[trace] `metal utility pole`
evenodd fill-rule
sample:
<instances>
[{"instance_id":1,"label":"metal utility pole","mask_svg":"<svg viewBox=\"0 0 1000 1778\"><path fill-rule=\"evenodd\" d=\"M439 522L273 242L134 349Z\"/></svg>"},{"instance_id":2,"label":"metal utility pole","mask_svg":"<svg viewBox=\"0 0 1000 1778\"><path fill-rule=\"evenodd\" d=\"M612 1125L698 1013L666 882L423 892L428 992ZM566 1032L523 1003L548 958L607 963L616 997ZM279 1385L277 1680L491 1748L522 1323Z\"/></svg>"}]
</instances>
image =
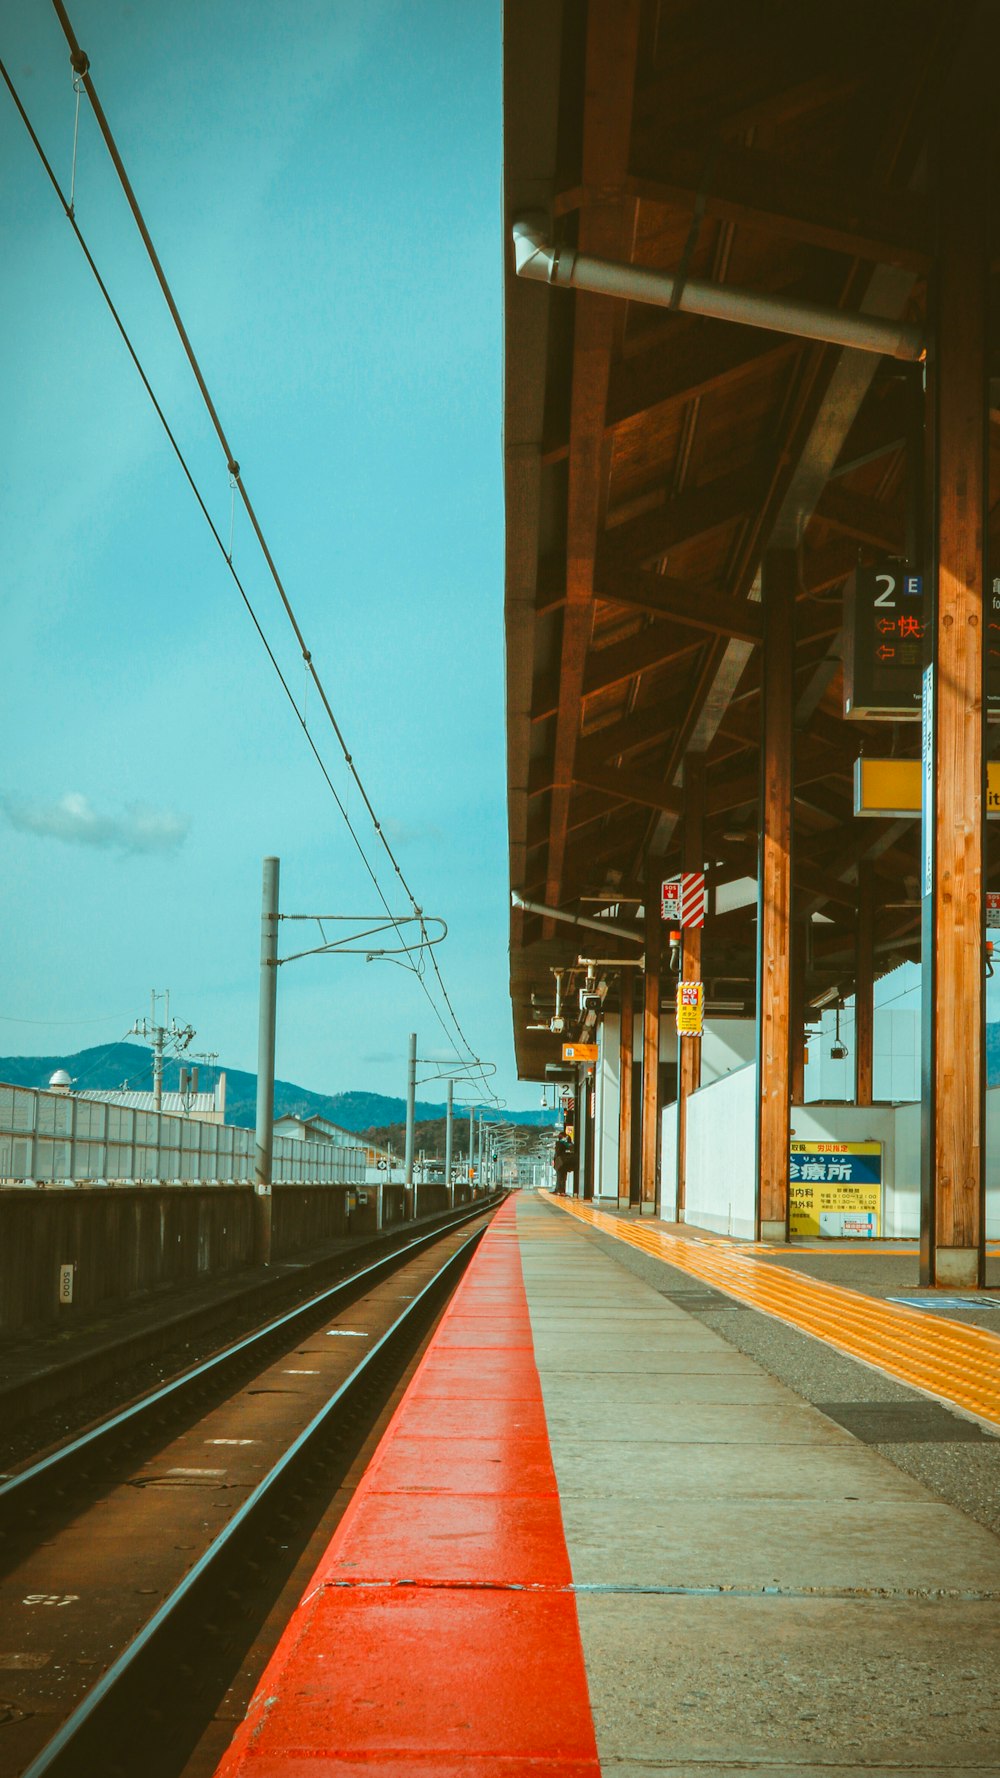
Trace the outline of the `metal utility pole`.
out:
<instances>
[{"instance_id":1,"label":"metal utility pole","mask_svg":"<svg viewBox=\"0 0 1000 1778\"><path fill-rule=\"evenodd\" d=\"M263 862L257 1086L255 1152L256 1247L258 1260L265 1265L270 1264L272 1232L272 1177L275 1046L276 1023L277 947L279 894L279 858L267 857Z\"/></svg>"},{"instance_id":2,"label":"metal utility pole","mask_svg":"<svg viewBox=\"0 0 1000 1778\"><path fill-rule=\"evenodd\" d=\"M484 1119L481 1111L478 1126L478 1153L476 1179L477 1185L481 1187L483 1182L484 1135Z\"/></svg>"},{"instance_id":3,"label":"metal utility pole","mask_svg":"<svg viewBox=\"0 0 1000 1778\"><path fill-rule=\"evenodd\" d=\"M415 1033L410 1033L409 1041L406 1111L405 1151L405 1164L404 1179L406 1190L406 1214L408 1219L413 1216L415 1207L413 1198L415 1101L417 1052L417 1037Z\"/></svg>"},{"instance_id":4,"label":"metal utility pole","mask_svg":"<svg viewBox=\"0 0 1000 1778\"><path fill-rule=\"evenodd\" d=\"M450 1077L447 1082L445 1148L445 1181L449 1207L454 1208L454 1188L452 1180L453 1120L454 1082Z\"/></svg>"},{"instance_id":5,"label":"metal utility pole","mask_svg":"<svg viewBox=\"0 0 1000 1778\"><path fill-rule=\"evenodd\" d=\"M474 1180L475 1174L475 1106L469 1106L469 1139L468 1162L468 1175L470 1188Z\"/></svg>"},{"instance_id":6,"label":"metal utility pole","mask_svg":"<svg viewBox=\"0 0 1000 1778\"><path fill-rule=\"evenodd\" d=\"M186 1050L195 1037L193 1026L178 1027L176 1020L170 1021L169 1002L169 990L164 991L161 997L154 988L151 992L151 1015L149 1020L136 1021L127 1035L135 1035L150 1043L152 1051L152 1063L154 1110L160 1112L162 1107L164 1053L169 1040L178 1054ZM157 1019L157 1000L162 997L165 1004L164 1021L160 1024Z\"/></svg>"}]
</instances>

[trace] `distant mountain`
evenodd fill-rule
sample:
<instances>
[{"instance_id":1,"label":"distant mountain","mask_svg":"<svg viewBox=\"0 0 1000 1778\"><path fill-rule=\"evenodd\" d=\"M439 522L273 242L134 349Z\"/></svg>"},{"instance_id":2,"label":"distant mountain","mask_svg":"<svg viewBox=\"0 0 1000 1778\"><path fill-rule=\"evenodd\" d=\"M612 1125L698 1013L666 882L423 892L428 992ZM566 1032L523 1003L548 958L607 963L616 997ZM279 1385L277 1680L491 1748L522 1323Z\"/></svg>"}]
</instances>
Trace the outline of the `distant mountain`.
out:
<instances>
[{"instance_id":1,"label":"distant mountain","mask_svg":"<svg viewBox=\"0 0 1000 1778\"><path fill-rule=\"evenodd\" d=\"M65 1069L78 1089L119 1088L126 1082L134 1090L152 1089L151 1051L135 1044L118 1043L93 1047L70 1055L0 1057L0 1082L44 1089L55 1070ZM358 1132L405 1121L405 1099L355 1089L326 1096L288 1081L275 1080L275 1116L321 1116L344 1128ZM227 1073L226 1122L253 1129L256 1115L256 1075L242 1070L199 1063L199 1089L211 1091L220 1072ZM546 1127L556 1122L555 1111L503 1111L486 1110L487 1121ZM441 1103L416 1101L416 1119L427 1121L443 1118L447 1108ZM167 1057L164 1063L164 1088L177 1090L181 1060Z\"/></svg>"}]
</instances>

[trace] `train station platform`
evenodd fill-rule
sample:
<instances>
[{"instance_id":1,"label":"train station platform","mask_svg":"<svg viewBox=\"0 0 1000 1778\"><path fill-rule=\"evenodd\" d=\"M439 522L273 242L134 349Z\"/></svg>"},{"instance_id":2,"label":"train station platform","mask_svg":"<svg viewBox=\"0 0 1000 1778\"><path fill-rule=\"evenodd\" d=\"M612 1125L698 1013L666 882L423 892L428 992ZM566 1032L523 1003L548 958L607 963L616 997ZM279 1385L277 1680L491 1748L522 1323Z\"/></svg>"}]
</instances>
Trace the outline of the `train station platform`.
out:
<instances>
[{"instance_id":1,"label":"train station platform","mask_svg":"<svg viewBox=\"0 0 1000 1778\"><path fill-rule=\"evenodd\" d=\"M584 1206L522 1193L495 1216L262 1681L218 1778L418 1778L523 1778L549 1772L560 1778L678 1778L750 1771L762 1778L1000 1772L1000 1436L1000 1338L984 1329L775 1269L765 1257L608 1218ZM768 1281L804 1300L762 1299ZM931 1371L947 1351L948 1376Z\"/></svg>"}]
</instances>

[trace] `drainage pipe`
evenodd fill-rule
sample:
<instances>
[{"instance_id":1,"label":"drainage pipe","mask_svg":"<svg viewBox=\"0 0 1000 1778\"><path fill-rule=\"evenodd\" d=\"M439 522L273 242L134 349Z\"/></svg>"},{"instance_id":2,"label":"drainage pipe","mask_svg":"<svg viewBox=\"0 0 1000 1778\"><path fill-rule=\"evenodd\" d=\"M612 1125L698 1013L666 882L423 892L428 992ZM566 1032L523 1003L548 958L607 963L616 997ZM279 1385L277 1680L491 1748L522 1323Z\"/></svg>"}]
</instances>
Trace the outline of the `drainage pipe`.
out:
<instances>
[{"instance_id":1,"label":"drainage pipe","mask_svg":"<svg viewBox=\"0 0 1000 1778\"><path fill-rule=\"evenodd\" d=\"M561 921L624 939L642 945L644 941L644 934L613 923L575 914L522 898L517 892L511 891L511 900L514 907L526 912Z\"/></svg>"},{"instance_id":2,"label":"drainage pipe","mask_svg":"<svg viewBox=\"0 0 1000 1778\"><path fill-rule=\"evenodd\" d=\"M674 278L664 272L602 260L547 242L536 221L527 217L513 223L515 270L519 277L706 316L911 361L920 361L925 350L922 329L911 324L717 284Z\"/></svg>"}]
</instances>

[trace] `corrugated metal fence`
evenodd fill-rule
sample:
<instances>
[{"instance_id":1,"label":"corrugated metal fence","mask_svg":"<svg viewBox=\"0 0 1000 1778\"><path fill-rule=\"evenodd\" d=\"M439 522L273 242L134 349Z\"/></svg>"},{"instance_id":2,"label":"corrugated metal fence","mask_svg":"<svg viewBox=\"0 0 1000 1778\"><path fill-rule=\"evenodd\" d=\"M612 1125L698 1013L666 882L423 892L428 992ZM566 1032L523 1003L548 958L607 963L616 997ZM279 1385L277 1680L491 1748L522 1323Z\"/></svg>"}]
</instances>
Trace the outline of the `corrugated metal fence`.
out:
<instances>
[{"instance_id":1,"label":"corrugated metal fence","mask_svg":"<svg viewBox=\"0 0 1000 1778\"><path fill-rule=\"evenodd\" d=\"M75 1183L132 1184L248 1184L254 1180L254 1133L250 1130L143 1111L74 1096L0 1085L0 1183L29 1185ZM365 1148L275 1138L272 1175L274 1184L364 1184Z\"/></svg>"}]
</instances>

